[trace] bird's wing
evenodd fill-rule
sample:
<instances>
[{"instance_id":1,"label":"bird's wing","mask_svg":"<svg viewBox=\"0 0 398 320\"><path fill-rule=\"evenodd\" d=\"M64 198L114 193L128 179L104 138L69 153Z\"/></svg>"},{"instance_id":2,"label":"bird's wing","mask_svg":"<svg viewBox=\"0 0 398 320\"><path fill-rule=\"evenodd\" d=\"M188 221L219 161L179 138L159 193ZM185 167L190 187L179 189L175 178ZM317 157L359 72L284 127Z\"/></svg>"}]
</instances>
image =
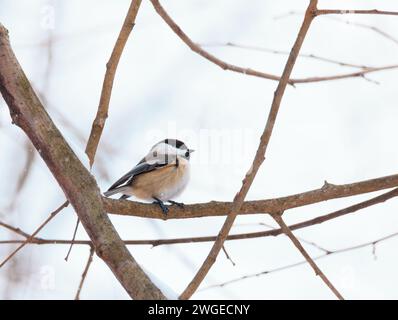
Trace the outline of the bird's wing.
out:
<instances>
[{"instance_id":1,"label":"bird's wing","mask_svg":"<svg viewBox=\"0 0 398 320\"><path fill-rule=\"evenodd\" d=\"M151 161L149 162L144 158L131 170L124 175L113 184L108 190L109 191L110 191L117 188L122 186L123 184L127 185L131 183L133 178L138 175L141 174L149 172L160 168L165 166L169 164L168 161L160 160L156 161Z\"/></svg>"}]
</instances>

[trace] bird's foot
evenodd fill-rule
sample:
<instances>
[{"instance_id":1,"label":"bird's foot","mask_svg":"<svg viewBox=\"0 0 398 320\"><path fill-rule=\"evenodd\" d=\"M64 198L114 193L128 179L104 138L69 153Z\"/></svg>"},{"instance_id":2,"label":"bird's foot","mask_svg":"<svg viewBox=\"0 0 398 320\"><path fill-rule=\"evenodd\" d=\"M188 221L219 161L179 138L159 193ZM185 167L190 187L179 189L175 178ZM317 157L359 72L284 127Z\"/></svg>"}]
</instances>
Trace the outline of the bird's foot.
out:
<instances>
[{"instance_id":1,"label":"bird's foot","mask_svg":"<svg viewBox=\"0 0 398 320\"><path fill-rule=\"evenodd\" d=\"M177 202L172 200L168 200L169 203L173 205L177 205L178 207L183 208L185 207L184 203L180 202Z\"/></svg>"},{"instance_id":2,"label":"bird's foot","mask_svg":"<svg viewBox=\"0 0 398 320\"><path fill-rule=\"evenodd\" d=\"M157 198L153 198L156 200L152 203L159 205L159 206L161 209L163 213L163 214L167 215L167 214L169 210L165 204L164 203L164 202Z\"/></svg>"}]
</instances>

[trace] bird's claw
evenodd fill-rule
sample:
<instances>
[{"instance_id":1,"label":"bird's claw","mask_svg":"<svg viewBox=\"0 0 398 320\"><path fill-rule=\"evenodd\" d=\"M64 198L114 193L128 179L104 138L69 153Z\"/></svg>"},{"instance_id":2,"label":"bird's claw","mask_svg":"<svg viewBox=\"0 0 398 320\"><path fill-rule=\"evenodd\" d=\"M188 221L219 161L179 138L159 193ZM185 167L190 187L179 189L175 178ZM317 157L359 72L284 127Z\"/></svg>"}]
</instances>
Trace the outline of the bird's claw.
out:
<instances>
[{"instance_id":1,"label":"bird's claw","mask_svg":"<svg viewBox=\"0 0 398 320\"><path fill-rule=\"evenodd\" d=\"M152 203L159 205L159 206L161 209L163 213L163 214L167 215L167 214L169 210L165 204L159 199L155 198L155 201Z\"/></svg>"},{"instance_id":2,"label":"bird's claw","mask_svg":"<svg viewBox=\"0 0 398 320\"><path fill-rule=\"evenodd\" d=\"M177 202L172 200L168 200L169 203L173 205L177 205L179 207L183 209L185 206L185 204L181 202Z\"/></svg>"}]
</instances>

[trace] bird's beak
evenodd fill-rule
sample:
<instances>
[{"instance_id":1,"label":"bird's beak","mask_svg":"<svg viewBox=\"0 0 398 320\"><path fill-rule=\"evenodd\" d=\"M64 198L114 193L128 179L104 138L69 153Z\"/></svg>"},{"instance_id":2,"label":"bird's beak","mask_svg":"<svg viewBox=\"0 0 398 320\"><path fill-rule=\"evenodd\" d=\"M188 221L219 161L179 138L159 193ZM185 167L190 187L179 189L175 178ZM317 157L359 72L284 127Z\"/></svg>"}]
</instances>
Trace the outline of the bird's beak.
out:
<instances>
[{"instance_id":1,"label":"bird's beak","mask_svg":"<svg viewBox=\"0 0 398 320\"><path fill-rule=\"evenodd\" d=\"M192 153L196 151L193 149L189 149L189 153Z\"/></svg>"}]
</instances>

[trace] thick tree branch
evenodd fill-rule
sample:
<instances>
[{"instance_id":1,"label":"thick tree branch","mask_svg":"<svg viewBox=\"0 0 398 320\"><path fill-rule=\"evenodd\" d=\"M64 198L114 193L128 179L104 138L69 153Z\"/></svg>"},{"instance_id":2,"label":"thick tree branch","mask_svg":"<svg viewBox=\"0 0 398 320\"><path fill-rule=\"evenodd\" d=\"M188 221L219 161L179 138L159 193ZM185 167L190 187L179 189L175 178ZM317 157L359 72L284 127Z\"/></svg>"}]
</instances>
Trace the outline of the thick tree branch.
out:
<instances>
[{"instance_id":1,"label":"thick tree branch","mask_svg":"<svg viewBox=\"0 0 398 320\"><path fill-rule=\"evenodd\" d=\"M319 224L348 214L353 213L365 208L381 203L398 196L398 187L388 192L339 210L288 226L290 230L295 230ZM201 237L191 237L181 238L138 240L124 240L125 245L150 245L155 246L188 243L196 243L214 241L218 238L215 236L203 236ZM282 229L274 229L263 231L228 235L227 240L236 240L256 238L261 237L276 236L283 233ZM92 245L91 241L85 240L77 240L73 241L69 240L51 239L45 239L34 237L29 243L41 245L42 244L65 244ZM0 221L0 225L13 232L26 238L30 237L30 235L19 229ZM0 241L0 244L23 243L25 240L6 240L4 241Z\"/></svg>"},{"instance_id":2,"label":"thick tree branch","mask_svg":"<svg viewBox=\"0 0 398 320\"><path fill-rule=\"evenodd\" d=\"M10 47L7 30L0 23L0 90L10 110L11 118L27 135L45 162L77 213L83 225L94 245L96 253L104 260L124 287L131 297L138 299L165 299L164 295L155 286L132 257L117 233L104 210L99 190L95 180L81 163L52 121L36 95Z\"/></svg>"},{"instance_id":3,"label":"thick tree branch","mask_svg":"<svg viewBox=\"0 0 398 320\"><path fill-rule=\"evenodd\" d=\"M381 190L396 187L398 186L398 175L387 176L348 184L337 185L326 182L321 188L301 193L283 197L271 199L248 201L244 202L238 214L247 214L274 213L338 198L348 197ZM232 202L223 202L213 201L206 203L199 203L190 205L186 204L183 209L173 206L169 206L169 210L167 218L158 207L151 204L146 204L138 202L125 200L116 200L107 198L103 198L104 207L108 213L158 219L172 219L195 218L210 216L220 216L228 214L232 209Z\"/></svg>"}]
</instances>

